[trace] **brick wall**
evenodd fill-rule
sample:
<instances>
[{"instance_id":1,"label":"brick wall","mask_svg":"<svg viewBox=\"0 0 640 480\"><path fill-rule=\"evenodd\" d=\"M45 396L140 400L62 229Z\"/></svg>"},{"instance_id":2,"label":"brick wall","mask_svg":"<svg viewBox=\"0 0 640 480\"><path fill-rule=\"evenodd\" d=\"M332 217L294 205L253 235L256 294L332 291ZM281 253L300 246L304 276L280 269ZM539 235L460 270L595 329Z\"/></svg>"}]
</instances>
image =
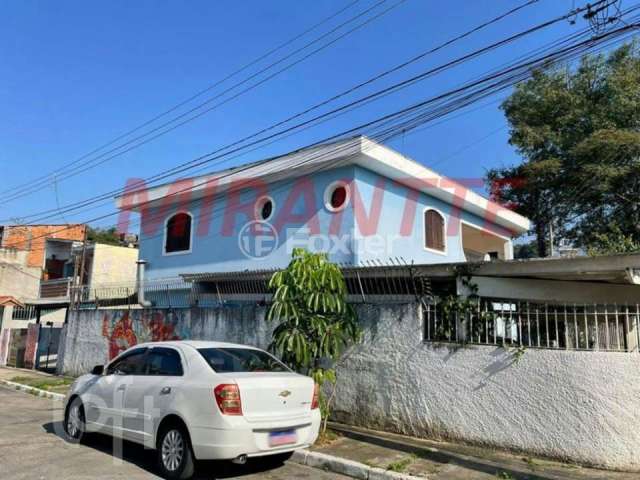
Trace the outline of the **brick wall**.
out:
<instances>
[{"instance_id":1,"label":"brick wall","mask_svg":"<svg viewBox=\"0 0 640 480\"><path fill-rule=\"evenodd\" d=\"M27 260L27 266L32 267L42 268L44 264L45 244L47 238L51 238L67 240L83 241L85 232L86 225L28 225L24 226L15 226L5 227L2 239L2 246L6 248L14 248L28 251Z\"/></svg>"}]
</instances>

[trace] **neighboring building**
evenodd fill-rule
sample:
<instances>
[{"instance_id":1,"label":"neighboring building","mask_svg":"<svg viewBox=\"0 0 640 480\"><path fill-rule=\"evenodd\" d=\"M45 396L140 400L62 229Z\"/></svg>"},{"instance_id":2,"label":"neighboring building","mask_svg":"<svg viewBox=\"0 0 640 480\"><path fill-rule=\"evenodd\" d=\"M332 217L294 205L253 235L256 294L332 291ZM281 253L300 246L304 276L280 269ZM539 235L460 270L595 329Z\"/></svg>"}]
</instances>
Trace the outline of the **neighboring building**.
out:
<instances>
[{"instance_id":1,"label":"neighboring building","mask_svg":"<svg viewBox=\"0 0 640 480\"><path fill-rule=\"evenodd\" d=\"M85 225L51 225L6 227L2 228L2 246L0 250L0 296L6 296L7 301L0 305L2 324L0 330L0 364L40 368L49 371L55 368L58 343L61 327L67 317L70 303L76 299L94 301L85 294L99 285L127 284L134 290L136 270L137 249L128 247L102 244L89 244L84 247ZM80 271L83 271L83 296L74 296L72 287L79 279ZM108 290L106 294L101 293L101 299L109 296Z\"/></svg>"},{"instance_id":2,"label":"neighboring building","mask_svg":"<svg viewBox=\"0 0 640 480\"><path fill-rule=\"evenodd\" d=\"M0 266L4 267L0 272L0 294L12 295L24 302L38 298L43 290L59 288L59 280L73 272L73 265L69 265L72 246L81 244L85 236L86 225L19 225L0 227ZM49 281L54 282L49 287Z\"/></svg>"},{"instance_id":3,"label":"neighboring building","mask_svg":"<svg viewBox=\"0 0 640 480\"><path fill-rule=\"evenodd\" d=\"M24 250L20 250L13 248L6 248L0 247L0 295L10 296L20 300L37 297L38 295L42 272L41 267L28 266L27 259L29 252Z\"/></svg>"},{"instance_id":4,"label":"neighboring building","mask_svg":"<svg viewBox=\"0 0 640 480\"><path fill-rule=\"evenodd\" d=\"M528 220L387 147L362 137L306 149L282 156L209 175L131 193L117 198L118 208L141 213L140 258L146 262L145 279L155 279L195 273L240 271L284 267L289 261L293 247L305 247L313 251L328 251L331 260L350 265L393 264L397 262L432 264L472 261L486 259L511 259L513 255L512 237L526 232L530 227Z\"/></svg>"},{"instance_id":5,"label":"neighboring building","mask_svg":"<svg viewBox=\"0 0 640 480\"><path fill-rule=\"evenodd\" d=\"M130 285L133 289L136 278L136 263L138 259L138 249L131 247L119 246L98 243L90 244L83 248L82 244L73 244L68 252L68 258L65 262L62 269L62 276L57 276L41 282L40 296L38 302L50 304L56 302L68 304L70 300L75 275L80 275L80 271L83 270L83 277L80 283L86 291L100 287L108 287L114 285ZM82 266L84 255L84 269Z\"/></svg>"}]
</instances>

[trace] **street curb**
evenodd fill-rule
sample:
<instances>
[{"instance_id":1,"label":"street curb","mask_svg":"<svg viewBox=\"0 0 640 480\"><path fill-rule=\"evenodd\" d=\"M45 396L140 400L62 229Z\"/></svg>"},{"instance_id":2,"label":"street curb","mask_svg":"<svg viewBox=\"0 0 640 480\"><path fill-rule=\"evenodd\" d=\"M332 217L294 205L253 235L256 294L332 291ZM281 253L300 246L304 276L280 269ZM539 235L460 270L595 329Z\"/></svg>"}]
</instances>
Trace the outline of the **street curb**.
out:
<instances>
[{"instance_id":1,"label":"street curb","mask_svg":"<svg viewBox=\"0 0 640 480\"><path fill-rule=\"evenodd\" d=\"M63 394L51 392L22 384L0 379L0 383L6 385L15 389L19 391L24 391L40 397L49 398L54 400L63 401L66 396Z\"/></svg>"},{"instance_id":2,"label":"street curb","mask_svg":"<svg viewBox=\"0 0 640 480\"><path fill-rule=\"evenodd\" d=\"M306 450L296 450L291 458L293 462L311 467L344 475L361 480L423 480L427 477L420 477L404 474L369 466L358 462L318 452Z\"/></svg>"}]
</instances>

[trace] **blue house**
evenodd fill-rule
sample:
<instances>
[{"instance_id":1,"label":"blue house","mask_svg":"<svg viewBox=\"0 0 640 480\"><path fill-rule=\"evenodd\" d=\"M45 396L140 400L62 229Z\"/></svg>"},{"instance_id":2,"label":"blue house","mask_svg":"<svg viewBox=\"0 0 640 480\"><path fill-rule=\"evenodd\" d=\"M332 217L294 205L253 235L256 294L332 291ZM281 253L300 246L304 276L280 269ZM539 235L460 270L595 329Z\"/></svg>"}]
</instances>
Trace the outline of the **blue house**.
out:
<instances>
[{"instance_id":1,"label":"blue house","mask_svg":"<svg viewBox=\"0 0 640 480\"><path fill-rule=\"evenodd\" d=\"M253 271L287 266L294 247L327 252L333 261L353 266L402 262L430 264L513 258L512 238L530 229L529 220L475 193L473 188L479 186L449 179L387 147L362 136L350 139L300 150L285 155L174 183L130 192L117 198L117 206L123 210L141 213L140 256L145 266L144 277L149 280L199 273Z\"/></svg>"}]
</instances>

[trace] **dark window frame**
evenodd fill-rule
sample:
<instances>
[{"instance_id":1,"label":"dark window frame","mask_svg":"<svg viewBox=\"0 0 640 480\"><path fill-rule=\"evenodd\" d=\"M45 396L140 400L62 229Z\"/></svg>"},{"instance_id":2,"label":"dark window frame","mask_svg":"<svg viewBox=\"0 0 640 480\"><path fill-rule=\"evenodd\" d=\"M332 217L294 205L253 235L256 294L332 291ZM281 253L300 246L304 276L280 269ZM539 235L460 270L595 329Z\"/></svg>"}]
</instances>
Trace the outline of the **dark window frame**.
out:
<instances>
[{"instance_id":1,"label":"dark window frame","mask_svg":"<svg viewBox=\"0 0 640 480\"><path fill-rule=\"evenodd\" d=\"M184 364L182 356L178 350L174 348L162 346L155 346L148 349L146 354L144 362L145 366L144 371L144 375L149 376L168 376L175 377L184 376ZM163 352L161 351L170 352L176 355L179 361L180 373L174 374L154 374L150 373L150 359L151 355L155 352Z\"/></svg>"},{"instance_id":2,"label":"dark window frame","mask_svg":"<svg viewBox=\"0 0 640 480\"><path fill-rule=\"evenodd\" d=\"M280 370L275 370L265 371L265 373L289 373L293 371L282 361L270 353L258 349L235 347L207 347L203 348L198 348L197 351L203 358L209 367L216 373L235 373L260 372L255 370L218 370L210 363L208 358L205 354L205 351L212 350L220 351L225 354L231 356L232 351L242 350L252 352L257 352L262 355L265 355L273 360L275 364L279 365L284 369Z\"/></svg>"},{"instance_id":3,"label":"dark window frame","mask_svg":"<svg viewBox=\"0 0 640 480\"><path fill-rule=\"evenodd\" d=\"M106 375L117 375L113 370L118 364L131 357L138 354L142 353L141 357L142 363L142 370L139 366L138 369L135 373L123 373L119 375L145 375L144 370L146 370L146 356L149 349L146 347L140 347L127 352L117 358L108 365L106 369Z\"/></svg>"},{"instance_id":4,"label":"dark window frame","mask_svg":"<svg viewBox=\"0 0 640 480\"><path fill-rule=\"evenodd\" d=\"M425 208L423 216L424 248L433 251L440 253L446 253L446 220L443 214L434 208Z\"/></svg>"},{"instance_id":5,"label":"dark window frame","mask_svg":"<svg viewBox=\"0 0 640 480\"><path fill-rule=\"evenodd\" d=\"M192 235L193 229L193 216L190 212L184 211L179 211L168 217L165 223L164 230L164 236L163 253L167 255L185 253L190 253L192 249L192 243L193 239ZM188 220L184 222L184 225L176 225L177 219L180 218L187 218ZM179 236L175 235L175 230L179 228L185 229Z\"/></svg>"}]
</instances>

